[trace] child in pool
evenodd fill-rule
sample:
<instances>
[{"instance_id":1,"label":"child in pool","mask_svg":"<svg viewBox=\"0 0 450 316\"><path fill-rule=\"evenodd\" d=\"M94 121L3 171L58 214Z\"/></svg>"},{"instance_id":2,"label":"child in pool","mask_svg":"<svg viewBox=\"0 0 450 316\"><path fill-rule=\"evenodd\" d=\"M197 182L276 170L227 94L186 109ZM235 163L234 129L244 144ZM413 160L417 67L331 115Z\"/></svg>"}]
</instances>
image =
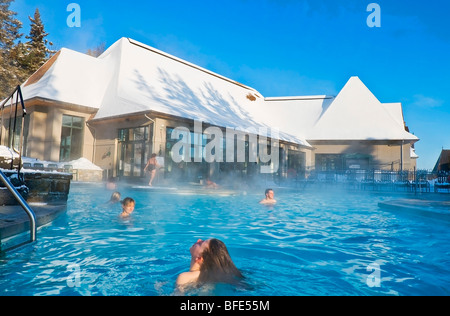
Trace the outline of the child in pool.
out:
<instances>
[{"instance_id":1,"label":"child in pool","mask_svg":"<svg viewBox=\"0 0 450 316\"><path fill-rule=\"evenodd\" d=\"M129 197L127 197L123 199L121 203L122 205L122 212L120 215L121 218L127 218L131 215L134 210L135 206L135 200Z\"/></svg>"}]
</instances>

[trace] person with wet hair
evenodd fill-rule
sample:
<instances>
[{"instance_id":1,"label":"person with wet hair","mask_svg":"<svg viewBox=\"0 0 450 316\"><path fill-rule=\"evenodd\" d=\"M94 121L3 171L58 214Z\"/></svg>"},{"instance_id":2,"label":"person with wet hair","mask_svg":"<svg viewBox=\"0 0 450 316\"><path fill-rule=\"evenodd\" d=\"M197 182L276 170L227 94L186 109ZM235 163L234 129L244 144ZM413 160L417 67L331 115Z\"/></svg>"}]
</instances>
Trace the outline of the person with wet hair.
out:
<instances>
[{"instance_id":1,"label":"person with wet hair","mask_svg":"<svg viewBox=\"0 0 450 316\"><path fill-rule=\"evenodd\" d=\"M178 288L191 284L200 286L201 285L209 283L227 283L234 284L244 277L233 262L224 243L215 238L205 240L200 239L190 247L191 259L190 268L188 272L183 272L177 277L176 284Z\"/></svg>"},{"instance_id":2,"label":"person with wet hair","mask_svg":"<svg viewBox=\"0 0 450 316\"><path fill-rule=\"evenodd\" d=\"M126 197L121 201L122 207L122 213L120 214L120 218L127 218L133 213L135 206L136 203L134 199L130 197Z\"/></svg>"},{"instance_id":3,"label":"person with wet hair","mask_svg":"<svg viewBox=\"0 0 450 316\"><path fill-rule=\"evenodd\" d=\"M113 204L120 202L121 198L121 196L120 192L114 191L116 192L113 192L111 196L109 201L106 203Z\"/></svg>"},{"instance_id":4,"label":"person with wet hair","mask_svg":"<svg viewBox=\"0 0 450 316\"><path fill-rule=\"evenodd\" d=\"M276 203L276 200L274 198L274 190L269 188L265 190L265 198L258 203L264 204L271 205Z\"/></svg>"}]
</instances>

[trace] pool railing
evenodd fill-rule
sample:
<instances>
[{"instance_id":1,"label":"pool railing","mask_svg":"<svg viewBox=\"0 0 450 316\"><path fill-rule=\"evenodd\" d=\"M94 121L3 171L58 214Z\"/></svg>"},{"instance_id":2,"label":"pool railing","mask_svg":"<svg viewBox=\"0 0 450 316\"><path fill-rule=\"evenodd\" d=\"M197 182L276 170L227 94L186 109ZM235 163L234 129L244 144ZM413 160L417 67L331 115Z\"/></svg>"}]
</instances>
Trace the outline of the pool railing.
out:
<instances>
[{"instance_id":1,"label":"pool railing","mask_svg":"<svg viewBox=\"0 0 450 316\"><path fill-rule=\"evenodd\" d=\"M10 181L9 181L8 177L4 174L2 170L0 170L0 179L11 193L27 214L29 218L30 222L30 240L22 243L18 245L10 247L7 249L1 251L8 251L22 246L29 243L36 241L37 229L36 220L36 216L34 212L30 207L25 200Z\"/></svg>"}]
</instances>

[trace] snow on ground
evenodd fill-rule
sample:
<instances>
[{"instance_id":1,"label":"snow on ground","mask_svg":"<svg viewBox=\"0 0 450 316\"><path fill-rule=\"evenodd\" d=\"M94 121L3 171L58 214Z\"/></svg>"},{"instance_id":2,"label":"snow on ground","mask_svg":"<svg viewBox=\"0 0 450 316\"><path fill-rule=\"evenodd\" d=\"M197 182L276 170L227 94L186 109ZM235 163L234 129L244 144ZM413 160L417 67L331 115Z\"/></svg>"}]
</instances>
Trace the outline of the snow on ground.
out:
<instances>
[{"instance_id":1,"label":"snow on ground","mask_svg":"<svg viewBox=\"0 0 450 316\"><path fill-rule=\"evenodd\" d=\"M4 146L0 146L0 155L1 157L12 158L18 158L19 156L19 155L8 147Z\"/></svg>"},{"instance_id":2,"label":"snow on ground","mask_svg":"<svg viewBox=\"0 0 450 316\"><path fill-rule=\"evenodd\" d=\"M69 161L67 162L63 162L45 161L37 159L26 157L22 157L23 163L30 163L32 167L27 169L33 169L33 165L36 163L41 163L45 166L43 167L48 167L49 164L54 164L58 166L56 167L63 170L64 166L71 165L73 169L78 170L97 170L102 171L102 168L94 164L87 159L82 157L76 160Z\"/></svg>"}]
</instances>

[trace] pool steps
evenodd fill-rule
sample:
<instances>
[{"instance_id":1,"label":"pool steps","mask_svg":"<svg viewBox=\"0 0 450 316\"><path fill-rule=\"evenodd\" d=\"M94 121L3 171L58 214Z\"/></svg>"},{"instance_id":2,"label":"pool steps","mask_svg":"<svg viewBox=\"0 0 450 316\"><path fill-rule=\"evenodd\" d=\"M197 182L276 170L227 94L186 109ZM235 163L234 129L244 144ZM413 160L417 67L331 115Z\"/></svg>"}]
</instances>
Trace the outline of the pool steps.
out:
<instances>
[{"instance_id":1,"label":"pool steps","mask_svg":"<svg viewBox=\"0 0 450 316\"><path fill-rule=\"evenodd\" d=\"M36 216L34 212L30 207L22 196L16 189L13 184L9 181L8 177L0 170L0 179L17 201L23 209L27 215L30 225L30 238L29 243L34 242L36 239L37 226L36 225ZM0 242L1 244L1 239Z\"/></svg>"}]
</instances>

